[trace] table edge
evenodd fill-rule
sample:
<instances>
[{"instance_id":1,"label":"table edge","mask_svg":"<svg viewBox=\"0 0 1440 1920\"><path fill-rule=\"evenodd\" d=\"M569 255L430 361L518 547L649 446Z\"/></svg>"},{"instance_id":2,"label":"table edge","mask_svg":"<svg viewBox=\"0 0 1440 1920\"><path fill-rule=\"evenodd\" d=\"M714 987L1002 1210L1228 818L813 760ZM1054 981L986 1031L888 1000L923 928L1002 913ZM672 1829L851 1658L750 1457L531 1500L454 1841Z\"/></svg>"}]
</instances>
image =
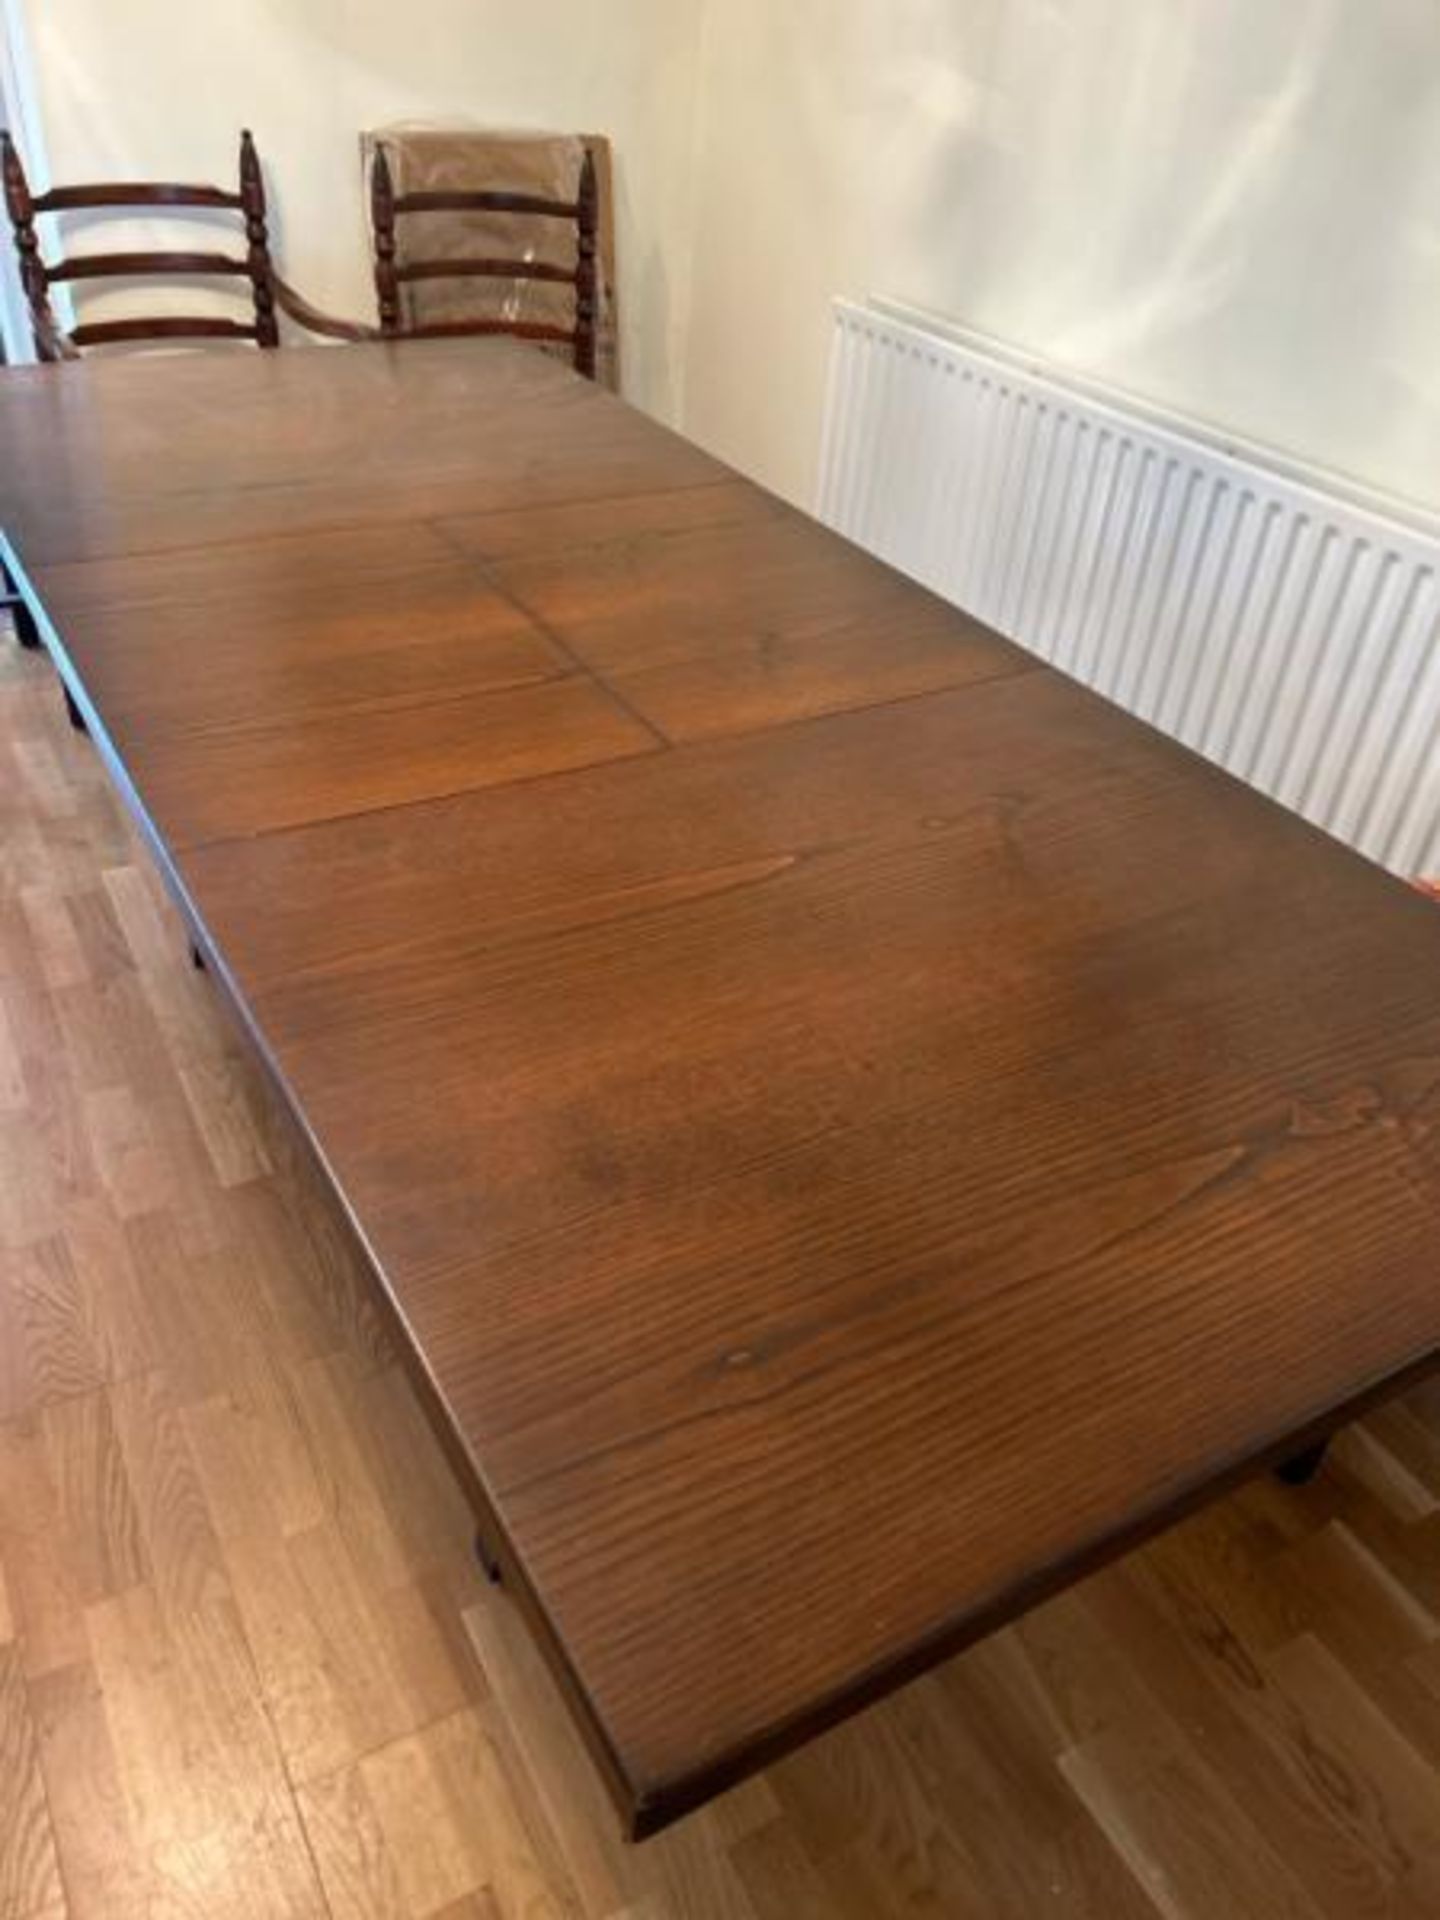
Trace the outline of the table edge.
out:
<instances>
[{"instance_id":1,"label":"table edge","mask_svg":"<svg viewBox=\"0 0 1440 1920\"><path fill-rule=\"evenodd\" d=\"M631 1841L646 1839L825 1732L942 1663L1246 1481L1300 1453L1382 1401L1418 1383L1440 1368L1440 1345L1427 1349L1255 1450L1241 1452L1211 1473L1178 1484L1109 1531L986 1596L898 1653L779 1720L684 1770L648 1780L628 1770L504 1528L498 1509L385 1273L294 1093L190 893L180 869L185 849L172 853L156 826L45 605L4 530L0 528L0 557L35 614L47 654L84 718L93 744L201 953L232 1019L244 1035L336 1210L439 1445L501 1566L504 1589L526 1620Z\"/></svg>"}]
</instances>

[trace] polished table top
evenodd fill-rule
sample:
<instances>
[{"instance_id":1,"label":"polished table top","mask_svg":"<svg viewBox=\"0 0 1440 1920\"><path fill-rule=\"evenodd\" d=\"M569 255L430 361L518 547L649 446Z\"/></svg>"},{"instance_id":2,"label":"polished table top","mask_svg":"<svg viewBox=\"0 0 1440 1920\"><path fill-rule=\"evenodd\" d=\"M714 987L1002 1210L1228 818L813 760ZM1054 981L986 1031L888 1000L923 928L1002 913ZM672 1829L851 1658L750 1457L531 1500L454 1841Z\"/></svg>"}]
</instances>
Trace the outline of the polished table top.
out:
<instances>
[{"instance_id":1,"label":"polished table top","mask_svg":"<svg viewBox=\"0 0 1440 1920\"><path fill-rule=\"evenodd\" d=\"M46 613L56 654L218 970L317 1150L396 1310L435 1417L632 1831L647 1831L1429 1363L1440 1340L1440 913L1405 888L542 357L505 343L114 360L4 375L0 383L0 527Z\"/></svg>"}]
</instances>

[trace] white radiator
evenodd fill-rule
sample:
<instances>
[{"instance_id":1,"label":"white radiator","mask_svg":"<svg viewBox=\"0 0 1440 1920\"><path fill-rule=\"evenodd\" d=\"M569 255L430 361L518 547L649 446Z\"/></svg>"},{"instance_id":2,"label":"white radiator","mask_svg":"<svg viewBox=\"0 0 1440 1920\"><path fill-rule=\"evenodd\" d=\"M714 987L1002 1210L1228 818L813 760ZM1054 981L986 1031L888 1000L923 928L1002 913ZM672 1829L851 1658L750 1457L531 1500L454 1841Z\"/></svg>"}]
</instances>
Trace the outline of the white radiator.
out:
<instances>
[{"instance_id":1,"label":"white radiator","mask_svg":"<svg viewBox=\"0 0 1440 1920\"><path fill-rule=\"evenodd\" d=\"M1340 481L1192 426L887 305L836 302L818 508L824 521L1038 654L1402 875L1440 872L1440 526L1403 508L1387 510Z\"/></svg>"}]
</instances>

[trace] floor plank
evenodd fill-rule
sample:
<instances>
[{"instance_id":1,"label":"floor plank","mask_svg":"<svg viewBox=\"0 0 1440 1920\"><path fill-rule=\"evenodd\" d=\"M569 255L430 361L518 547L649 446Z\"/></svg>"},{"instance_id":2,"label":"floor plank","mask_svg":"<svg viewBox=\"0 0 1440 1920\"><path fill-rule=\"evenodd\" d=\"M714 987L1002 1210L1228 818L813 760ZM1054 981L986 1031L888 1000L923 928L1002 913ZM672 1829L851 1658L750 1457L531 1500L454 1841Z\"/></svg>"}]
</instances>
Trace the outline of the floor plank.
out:
<instances>
[{"instance_id":1,"label":"floor plank","mask_svg":"<svg viewBox=\"0 0 1440 1920\"><path fill-rule=\"evenodd\" d=\"M62 1901L62 1893L56 1847L19 1655L13 1644L0 1649L0 1920L30 1920L53 1911Z\"/></svg>"}]
</instances>

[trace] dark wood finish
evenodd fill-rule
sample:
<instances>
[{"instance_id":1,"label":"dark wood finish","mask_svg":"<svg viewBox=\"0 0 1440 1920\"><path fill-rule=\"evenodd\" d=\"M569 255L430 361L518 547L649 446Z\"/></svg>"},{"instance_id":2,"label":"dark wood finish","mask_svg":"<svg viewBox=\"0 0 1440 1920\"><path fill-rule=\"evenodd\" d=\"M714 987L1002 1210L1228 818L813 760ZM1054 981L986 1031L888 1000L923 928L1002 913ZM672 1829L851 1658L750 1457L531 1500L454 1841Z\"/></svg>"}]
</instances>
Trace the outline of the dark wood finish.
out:
<instances>
[{"instance_id":1,"label":"dark wood finish","mask_svg":"<svg viewBox=\"0 0 1440 1920\"><path fill-rule=\"evenodd\" d=\"M208 186L136 181L83 184L52 188L37 198L35 203L38 211L63 211L128 208L147 205L195 209L240 209L243 201L239 193Z\"/></svg>"},{"instance_id":2,"label":"dark wood finish","mask_svg":"<svg viewBox=\"0 0 1440 1920\"><path fill-rule=\"evenodd\" d=\"M8 612L18 644L26 650L38 650L41 645L38 627L33 614L25 598L11 578L7 568L0 562L0 609Z\"/></svg>"},{"instance_id":3,"label":"dark wood finish","mask_svg":"<svg viewBox=\"0 0 1440 1920\"><path fill-rule=\"evenodd\" d=\"M634 551L620 541L554 549L495 564L496 577L508 593L673 740L687 740L928 691L1009 671L1028 660L987 630L958 620L954 612L918 586L880 568L799 513L778 510L762 522L696 526L656 544L638 575Z\"/></svg>"},{"instance_id":4,"label":"dark wood finish","mask_svg":"<svg viewBox=\"0 0 1440 1920\"><path fill-rule=\"evenodd\" d=\"M13 1915L122 1920L184 1911L211 1920L397 1920L442 1906L448 1920L939 1920L1432 1920L1438 1902L1430 1803L1440 1746L1434 1703L1435 1505L1440 1496L1440 1393L1432 1382L1338 1437L1332 1472L1304 1494L1255 1480L641 1847L618 1847L602 1786L540 1664L508 1585L483 1586L468 1523L401 1381L360 1260L349 1256L323 1187L223 1030L225 994L186 975L184 929L118 819L90 753L66 750L44 671L5 662L6 838L25 885L8 900L0 999L14 1056L4 1131L1 1458L9 1668L0 1709L22 1714L0 1778L0 1873ZM178 1807L204 1890L176 1891L177 1850L153 1840ZM116 1116L143 1115L144 1151L117 1153ZM224 1782L209 1816L194 1783Z\"/></svg>"},{"instance_id":5,"label":"dark wood finish","mask_svg":"<svg viewBox=\"0 0 1440 1920\"><path fill-rule=\"evenodd\" d=\"M548 357L520 350L506 354L501 340L474 362L445 343L401 342L370 353L329 355L321 377L313 354L297 353L112 358L85 366L85 414L105 452L104 487L79 484L94 458L76 457L78 471L69 474L54 460L77 383L5 375L7 440L0 455L16 482L24 475L24 570L69 560L138 555L347 527L371 529L371 549L381 553L407 522L454 520L474 540L480 516L522 547L530 509L542 509L538 538L548 543L551 512L570 528L573 515L620 513L638 530L647 514L684 514L687 526L736 517L736 487L721 464L627 409L595 414L586 384L560 377ZM525 413L525 469L519 471L507 434L520 413ZM238 606L250 589L237 569L234 598ZM82 592L82 576L66 571L67 588ZM744 488L745 497L766 505L765 496Z\"/></svg>"},{"instance_id":6,"label":"dark wood finish","mask_svg":"<svg viewBox=\"0 0 1440 1920\"><path fill-rule=\"evenodd\" d=\"M370 204L375 277L379 323L382 334L391 338L400 332L399 282L396 265L395 198L389 162L382 143L377 143L372 159L370 178Z\"/></svg>"},{"instance_id":7,"label":"dark wood finish","mask_svg":"<svg viewBox=\"0 0 1440 1920\"><path fill-rule=\"evenodd\" d=\"M388 338L429 338L507 335L516 338L570 345L576 370L589 379L595 379L598 304L597 257L599 222L597 173L592 152L585 148L574 202L493 188L397 193L383 141L377 141L371 162L370 199L376 293L381 335ZM572 221L577 232L574 267L486 256L424 259L400 264L397 260L396 220L403 215L438 211L490 211ZM575 286L574 327L499 318L434 322L404 325L400 290L403 284L450 278L527 279Z\"/></svg>"},{"instance_id":8,"label":"dark wood finish","mask_svg":"<svg viewBox=\"0 0 1440 1920\"><path fill-rule=\"evenodd\" d=\"M535 355L424 344L321 356L292 384L278 355L213 364L210 381L114 363L0 382L0 516L47 611L56 659L182 899L199 941L357 1228L496 1567L537 1634L632 1832L646 1833L1251 1472L1292 1461L1355 1411L1433 1368L1439 1347L1440 917L1427 901ZM396 417L408 423L384 521L352 469ZM177 451L167 493L126 497L125 477L159 434ZM286 484L283 534L254 506ZM235 582L272 582L252 621ZM80 457L102 432L113 453L102 470Z\"/></svg>"},{"instance_id":9,"label":"dark wood finish","mask_svg":"<svg viewBox=\"0 0 1440 1920\"><path fill-rule=\"evenodd\" d=\"M528 279L568 285L574 284L576 276L574 270L539 261L510 262L502 259L477 257L464 259L412 261L396 268L396 277L399 282L472 277L501 277L513 279Z\"/></svg>"},{"instance_id":10,"label":"dark wood finish","mask_svg":"<svg viewBox=\"0 0 1440 1920\"><path fill-rule=\"evenodd\" d=\"M279 343L268 236L266 199L262 171L251 132L246 128L241 134L239 167L241 208L244 216L247 247L246 264L251 283L256 341L263 348L275 348Z\"/></svg>"},{"instance_id":11,"label":"dark wood finish","mask_svg":"<svg viewBox=\"0 0 1440 1920\"><path fill-rule=\"evenodd\" d=\"M592 152L587 148L583 159L578 188L576 290L575 369L587 378L595 379L598 311L598 238L599 220L597 175Z\"/></svg>"},{"instance_id":12,"label":"dark wood finish","mask_svg":"<svg viewBox=\"0 0 1440 1920\"><path fill-rule=\"evenodd\" d=\"M548 341L573 345L575 338L574 330L547 323L491 319L428 322L403 334L403 338L508 337L524 340Z\"/></svg>"},{"instance_id":13,"label":"dark wood finish","mask_svg":"<svg viewBox=\"0 0 1440 1920\"><path fill-rule=\"evenodd\" d=\"M473 785L530 777L615 755L656 750L656 733L600 688L435 531L400 525L382 545L367 531L227 544L171 558L163 598L154 598L148 562L85 568L83 584L57 577L47 593L113 740L144 779L149 808L169 846L186 846L229 831L257 832L379 805L398 805ZM205 673L177 673L175 657L197 631L207 634Z\"/></svg>"},{"instance_id":14,"label":"dark wood finish","mask_svg":"<svg viewBox=\"0 0 1440 1920\"><path fill-rule=\"evenodd\" d=\"M572 219L579 218L580 200L570 201L519 192L485 189L415 191L392 197L396 213L487 210L508 213Z\"/></svg>"},{"instance_id":15,"label":"dark wood finish","mask_svg":"<svg viewBox=\"0 0 1440 1920\"><path fill-rule=\"evenodd\" d=\"M3 182L6 207L16 249L19 276L29 309L37 354L42 362L52 362L62 356L59 341L60 332L48 297L48 280L35 227L35 205L19 153L8 131L0 127L0 178Z\"/></svg>"},{"instance_id":16,"label":"dark wood finish","mask_svg":"<svg viewBox=\"0 0 1440 1920\"><path fill-rule=\"evenodd\" d=\"M502 1584L503 1570L497 1554L482 1532L477 1531L475 1538L475 1553L486 1576L492 1585Z\"/></svg>"},{"instance_id":17,"label":"dark wood finish","mask_svg":"<svg viewBox=\"0 0 1440 1920\"><path fill-rule=\"evenodd\" d=\"M51 284L88 278L131 277L151 271L161 271L175 275L200 274L235 277L248 277L248 269L245 262L214 252L197 251L145 252L116 252L99 255L78 256L58 261L46 270Z\"/></svg>"},{"instance_id":18,"label":"dark wood finish","mask_svg":"<svg viewBox=\"0 0 1440 1920\"><path fill-rule=\"evenodd\" d=\"M251 133L246 129L240 139L238 192L204 185L137 182L59 186L37 195L31 191L19 153L9 135L0 130L0 159L7 206L39 358L45 361L73 357L77 349L120 342L184 338L249 340L266 349L278 346L274 277L269 253L264 180ZM121 250L65 256L48 262L41 253L35 227L37 214L144 208L175 208L238 212L243 218L246 249L243 258L207 250ZM253 319L247 322L211 316L167 315L82 323L62 337L48 294L53 284L101 278L174 279L181 276L245 278L250 282Z\"/></svg>"},{"instance_id":19,"label":"dark wood finish","mask_svg":"<svg viewBox=\"0 0 1440 1920\"><path fill-rule=\"evenodd\" d=\"M155 339L217 339L254 340L256 330L251 326L218 316L166 316L83 323L70 329L69 338L78 347Z\"/></svg>"},{"instance_id":20,"label":"dark wood finish","mask_svg":"<svg viewBox=\"0 0 1440 1920\"><path fill-rule=\"evenodd\" d=\"M1315 1477L1323 1464L1328 1448L1328 1440L1321 1440L1300 1452L1282 1461L1276 1469L1277 1477L1284 1483L1291 1486L1301 1486L1309 1484Z\"/></svg>"}]
</instances>

